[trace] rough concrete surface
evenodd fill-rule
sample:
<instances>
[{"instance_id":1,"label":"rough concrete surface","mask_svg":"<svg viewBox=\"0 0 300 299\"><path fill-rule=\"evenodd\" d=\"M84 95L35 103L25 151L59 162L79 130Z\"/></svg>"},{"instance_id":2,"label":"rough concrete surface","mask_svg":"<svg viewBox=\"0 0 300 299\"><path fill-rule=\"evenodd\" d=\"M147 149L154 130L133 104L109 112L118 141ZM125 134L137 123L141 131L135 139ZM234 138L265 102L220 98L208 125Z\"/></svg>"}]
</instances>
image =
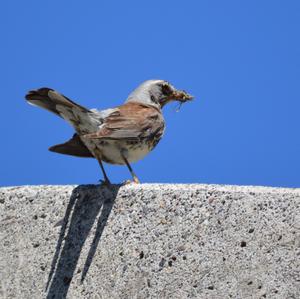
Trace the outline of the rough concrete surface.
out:
<instances>
[{"instance_id":1,"label":"rough concrete surface","mask_svg":"<svg viewBox=\"0 0 300 299\"><path fill-rule=\"evenodd\" d=\"M31 186L0 188L0 234L1 239L0 274L0 298L175 298L300 298L300 189L206 185L169 185L145 184L141 185L116 186L109 188L92 185L86 186Z\"/></svg>"}]
</instances>

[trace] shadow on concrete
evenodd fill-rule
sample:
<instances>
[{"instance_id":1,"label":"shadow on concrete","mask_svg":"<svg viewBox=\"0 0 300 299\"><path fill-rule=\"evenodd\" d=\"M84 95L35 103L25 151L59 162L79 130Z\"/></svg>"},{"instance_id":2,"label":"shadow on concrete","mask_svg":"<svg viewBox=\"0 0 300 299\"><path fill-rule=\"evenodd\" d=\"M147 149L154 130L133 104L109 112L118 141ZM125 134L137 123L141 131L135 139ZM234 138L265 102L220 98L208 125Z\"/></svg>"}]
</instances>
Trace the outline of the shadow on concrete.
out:
<instances>
[{"instance_id":1,"label":"shadow on concrete","mask_svg":"<svg viewBox=\"0 0 300 299\"><path fill-rule=\"evenodd\" d=\"M60 223L61 229L55 252L51 266L46 287L47 295L46 299L53 298L66 298L70 284L72 280L81 251L94 223L98 217L95 234L84 265L81 276L81 281L84 280L91 264L99 242L108 219L118 192L120 185L113 185L109 187L96 185L81 185L74 189L71 196L63 219Z\"/></svg>"}]
</instances>

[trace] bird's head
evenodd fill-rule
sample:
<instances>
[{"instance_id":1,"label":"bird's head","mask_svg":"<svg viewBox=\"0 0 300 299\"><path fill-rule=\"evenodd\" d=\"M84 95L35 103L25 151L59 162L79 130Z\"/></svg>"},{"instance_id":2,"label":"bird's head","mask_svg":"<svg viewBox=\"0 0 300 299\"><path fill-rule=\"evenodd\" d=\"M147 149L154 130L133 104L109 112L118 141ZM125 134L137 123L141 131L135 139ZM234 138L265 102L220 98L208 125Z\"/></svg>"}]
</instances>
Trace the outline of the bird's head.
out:
<instances>
[{"instance_id":1,"label":"bird's head","mask_svg":"<svg viewBox=\"0 0 300 299\"><path fill-rule=\"evenodd\" d=\"M127 102L132 102L130 101L139 102L161 108L166 104L173 101L177 101L183 103L192 100L193 96L190 95L186 92L182 90L178 90L168 82L164 80L147 80L140 85L131 93L127 99Z\"/></svg>"}]
</instances>

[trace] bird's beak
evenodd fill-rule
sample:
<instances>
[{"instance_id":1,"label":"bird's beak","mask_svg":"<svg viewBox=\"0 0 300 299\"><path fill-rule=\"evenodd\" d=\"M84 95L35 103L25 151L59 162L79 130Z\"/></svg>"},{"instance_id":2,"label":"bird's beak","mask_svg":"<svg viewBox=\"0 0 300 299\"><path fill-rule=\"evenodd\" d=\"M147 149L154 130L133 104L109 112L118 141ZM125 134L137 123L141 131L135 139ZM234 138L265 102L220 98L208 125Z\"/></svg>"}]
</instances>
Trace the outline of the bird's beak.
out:
<instances>
[{"instance_id":1,"label":"bird's beak","mask_svg":"<svg viewBox=\"0 0 300 299\"><path fill-rule=\"evenodd\" d=\"M193 99L194 97L186 92L187 91L181 90L175 90L172 95L171 98L178 101L183 103L189 101Z\"/></svg>"}]
</instances>

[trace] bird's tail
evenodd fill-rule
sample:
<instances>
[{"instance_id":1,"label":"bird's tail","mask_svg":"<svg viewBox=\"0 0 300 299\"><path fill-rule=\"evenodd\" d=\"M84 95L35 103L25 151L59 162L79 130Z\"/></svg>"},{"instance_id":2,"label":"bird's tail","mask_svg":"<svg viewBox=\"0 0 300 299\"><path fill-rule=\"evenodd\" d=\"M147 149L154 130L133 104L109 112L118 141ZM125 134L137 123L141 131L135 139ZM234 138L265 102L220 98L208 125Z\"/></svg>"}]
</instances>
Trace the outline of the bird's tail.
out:
<instances>
[{"instance_id":1,"label":"bird's tail","mask_svg":"<svg viewBox=\"0 0 300 299\"><path fill-rule=\"evenodd\" d=\"M83 107L72 101L68 98L52 89L48 88L40 88L40 89L29 91L27 95L25 97L28 102L33 105L38 106L56 114L57 115L64 118L64 117L60 111L60 107L67 108L77 108L85 112L91 112L87 108Z\"/></svg>"}]
</instances>

